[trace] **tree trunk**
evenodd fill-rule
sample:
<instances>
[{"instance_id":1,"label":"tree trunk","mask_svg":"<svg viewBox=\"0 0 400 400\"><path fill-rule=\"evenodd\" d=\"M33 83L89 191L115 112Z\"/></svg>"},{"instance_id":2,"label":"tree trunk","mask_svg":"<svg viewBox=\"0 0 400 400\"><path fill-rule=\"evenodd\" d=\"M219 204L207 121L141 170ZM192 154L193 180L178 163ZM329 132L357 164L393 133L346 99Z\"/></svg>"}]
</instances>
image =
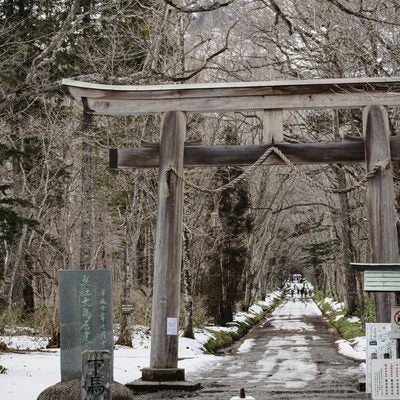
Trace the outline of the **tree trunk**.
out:
<instances>
[{"instance_id":1,"label":"tree trunk","mask_svg":"<svg viewBox=\"0 0 400 400\"><path fill-rule=\"evenodd\" d=\"M245 280L244 284L245 288L244 303L244 309L246 310L251 306L252 296L252 280L253 278L251 273L249 272L251 271L246 270L245 276ZM262 299L263 301L265 297L262 297Z\"/></svg>"},{"instance_id":2,"label":"tree trunk","mask_svg":"<svg viewBox=\"0 0 400 400\"><path fill-rule=\"evenodd\" d=\"M355 313L358 305L357 296L357 288L356 273L350 264L353 260L351 225L351 219L348 196L347 193L339 193L339 217L341 233L342 260L343 282L342 292L344 296L345 306L349 314L351 315ZM340 165L334 166L334 172L336 177L338 189L342 189L346 188L346 174ZM339 122L338 111L334 110L334 133L336 141L340 139L339 130Z\"/></svg>"},{"instance_id":3,"label":"tree trunk","mask_svg":"<svg viewBox=\"0 0 400 400\"><path fill-rule=\"evenodd\" d=\"M22 310L23 306L23 275L24 277L23 265L25 257L25 246L27 234L27 227L28 226L24 225L21 235L18 241L13 243L11 254L11 263L12 273L10 283L8 301L8 305L10 310L16 307Z\"/></svg>"},{"instance_id":4,"label":"tree trunk","mask_svg":"<svg viewBox=\"0 0 400 400\"><path fill-rule=\"evenodd\" d=\"M344 296L345 307L350 315L354 314L356 312L358 304L356 273L350 264L353 260L350 214L349 208L348 197L346 193L338 193L339 201L339 217L341 233L341 244L342 252L341 256L342 268L341 280L342 286L340 291ZM338 189L342 189L346 187L346 178L345 173L341 167L342 166L336 166L334 170L336 177Z\"/></svg>"},{"instance_id":5,"label":"tree trunk","mask_svg":"<svg viewBox=\"0 0 400 400\"><path fill-rule=\"evenodd\" d=\"M27 269L25 272L23 286L23 316L26 317L33 313L34 312L35 304L33 285L33 276L31 272ZM32 264L30 262L29 267L32 268Z\"/></svg>"},{"instance_id":6,"label":"tree trunk","mask_svg":"<svg viewBox=\"0 0 400 400\"><path fill-rule=\"evenodd\" d=\"M132 338L129 329L129 314L124 313L122 310L122 305L127 304L129 297L129 288L130 286L128 280L127 261L128 263L127 256L127 249L125 249L123 262L121 268L121 278L122 282L121 295L120 301L121 305L120 309L121 315L120 331L116 344L125 346L132 347Z\"/></svg>"},{"instance_id":7,"label":"tree trunk","mask_svg":"<svg viewBox=\"0 0 400 400\"><path fill-rule=\"evenodd\" d=\"M194 339L193 322L193 306L192 289L191 266L191 262L189 247L190 239L188 230L185 226L183 234L183 275L184 304L185 316L184 322L183 337L190 338Z\"/></svg>"},{"instance_id":8,"label":"tree trunk","mask_svg":"<svg viewBox=\"0 0 400 400\"><path fill-rule=\"evenodd\" d=\"M92 115L85 113L83 115L82 132L83 136L82 141L82 157L81 174L82 178L81 217L81 229L80 252L80 269L90 269L93 264L92 255L93 257L93 190L92 167L92 146L90 142L90 132L92 120Z\"/></svg>"}]
</instances>

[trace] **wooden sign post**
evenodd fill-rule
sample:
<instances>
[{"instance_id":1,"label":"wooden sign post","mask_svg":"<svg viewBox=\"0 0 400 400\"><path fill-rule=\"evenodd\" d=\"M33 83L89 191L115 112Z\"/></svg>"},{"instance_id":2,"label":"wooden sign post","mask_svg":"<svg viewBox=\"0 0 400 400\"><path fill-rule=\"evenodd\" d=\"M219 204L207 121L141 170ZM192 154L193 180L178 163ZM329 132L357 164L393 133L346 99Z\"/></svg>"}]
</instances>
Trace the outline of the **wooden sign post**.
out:
<instances>
[{"instance_id":1,"label":"wooden sign post","mask_svg":"<svg viewBox=\"0 0 400 400\"><path fill-rule=\"evenodd\" d=\"M143 380L166 381L185 379L183 371L177 368L179 298L180 294L180 272L182 241L182 183L180 177L185 166L208 166L251 165L272 145L278 149L294 164L335 163L357 163L367 161L368 171L379 162L383 167L368 184L368 194L372 257L374 262L398 262L397 234L395 228L392 175L390 165L392 159L400 160L400 137L390 138L386 106L400 107L400 78L358 78L302 81L256 82L147 86L118 86L94 84L69 80L63 80L64 89L69 96L82 101L84 112L90 115L125 115L162 113L161 144L141 149L115 149L110 151L110 167L119 169L134 168L159 168L159 197L155 257L153 296L151 357L150 368L143 370ZM295 144L283 143L282 114L286 109L331 109L364 108L365 152L363 140L334 143L307 143ZM205 113L228 112L258 111L263 113L264 129L264 144L253 146L196 146L184 144L186 126L185 112ZM377 297L378 321L388 321L391 298L384 294ZM283 160L271 154L264 164L284 164ZM172 166L178 174L166 173Z\"/></svg>"}]
</instances>

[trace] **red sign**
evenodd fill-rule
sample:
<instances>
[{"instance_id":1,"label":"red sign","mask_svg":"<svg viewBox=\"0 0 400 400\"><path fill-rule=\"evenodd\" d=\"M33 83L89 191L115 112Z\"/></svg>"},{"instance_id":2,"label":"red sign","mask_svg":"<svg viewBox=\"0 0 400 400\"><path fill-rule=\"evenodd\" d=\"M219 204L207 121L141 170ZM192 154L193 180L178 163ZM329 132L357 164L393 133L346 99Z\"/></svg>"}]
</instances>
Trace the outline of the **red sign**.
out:
<instances>
[{"instance_id":1,"label":"red sign","mask_svg":"<svg viewBox=\"0 0 400 400\"><path fill-rule=\"evenodd\" d=\"M393 316L393 321L394 321L396 325L400 326L400 311L397 311Z\"/></svg>"}]
</instances>

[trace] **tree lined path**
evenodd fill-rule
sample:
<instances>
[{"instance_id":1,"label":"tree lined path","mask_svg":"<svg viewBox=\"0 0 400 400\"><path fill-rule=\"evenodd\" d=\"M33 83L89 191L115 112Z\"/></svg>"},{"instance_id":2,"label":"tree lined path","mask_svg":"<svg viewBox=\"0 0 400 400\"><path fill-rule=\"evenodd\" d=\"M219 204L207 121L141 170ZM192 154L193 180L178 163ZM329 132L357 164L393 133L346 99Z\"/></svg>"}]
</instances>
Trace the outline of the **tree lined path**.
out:
<instances>
[{"instance_id":1,"label":"tree lined path","mask_svg":"<svg viewBox=\"0 0 400 400\"><path fill-rule=\"evenodd\" d=\"M230 356L222 356L220 362L212 369L188 376L188 379L201 382L205 388L196 393L162 393L138 396L139 399L156 398L178 398L185 397L197 399L227 399L238 394L241 387L245 388L247 394L259 399L310 399L314 400L369 399L368 394L357 392L357 381L363 375L359 368L359 363L338 354L335 341L339 339L337 332L325 322L316 304L310 299L302 300L298 297L286 299L283 303L244 338L242 349L252 347L246 352L239 352Z\"/></svg>"}]
</instances>

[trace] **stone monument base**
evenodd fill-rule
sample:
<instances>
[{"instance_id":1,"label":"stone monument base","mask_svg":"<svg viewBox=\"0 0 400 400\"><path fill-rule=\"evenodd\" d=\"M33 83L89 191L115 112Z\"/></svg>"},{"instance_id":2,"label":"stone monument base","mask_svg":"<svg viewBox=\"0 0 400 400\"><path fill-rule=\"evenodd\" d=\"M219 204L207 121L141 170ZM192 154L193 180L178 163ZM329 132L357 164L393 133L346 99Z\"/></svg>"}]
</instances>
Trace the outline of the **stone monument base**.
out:
<instances>
[{"instance_id":1,"label":"stone monument base","mask_svg":"<svg viewBox=\"0 0 400 400\"><path fill-rule=\"evenodd\" d=\"M75 379L73 380L64 382L60 382L54 385L47 388L38 396L37 400L82 400L82 383L80 379ZM136 400L132 393L128 388L121 384L117 382L113 381L111 385L112 400Z\"/></svg>"},{"instance_id":2,"label":"stone monument base","mask_svg":"<svg viewBox=\"0 0 400 400\"><path fill-rule=\"evenodd\" d=\"M185 381L185 370L180 368L144 368L140 371L142 371L142 381L153 381L157 382L174 381Z\"/></svg>"},{"instance_id":3,"label":"stone monument base","mask_svg":"<svg viewBox=\"0 0 400 400\"><path fill-rule=\"evenodd\" d=\"M202 388L200 384L201 383L197 383L189 381L151 381L137 380L126 384L126 387L136 393L154 392L168 390L196 391Z\"/></svg>"}]
</instances>

